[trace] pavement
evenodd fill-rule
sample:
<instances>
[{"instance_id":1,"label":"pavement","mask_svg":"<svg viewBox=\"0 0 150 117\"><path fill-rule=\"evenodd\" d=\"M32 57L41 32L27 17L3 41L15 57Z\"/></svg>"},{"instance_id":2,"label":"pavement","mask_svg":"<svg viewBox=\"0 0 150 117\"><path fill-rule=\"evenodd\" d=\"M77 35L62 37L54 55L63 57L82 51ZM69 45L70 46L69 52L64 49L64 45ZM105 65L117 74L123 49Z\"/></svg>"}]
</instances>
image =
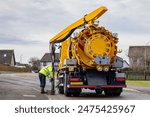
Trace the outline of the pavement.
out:
<instances>
[{"instance_id":1,"label":"pavement","mask_svg":"<svg viewBox=\"0 0 150 117\"><path fill-rule=\"evenodd\" d=\"M120 97L106 97L103 92L101 95L97 95L94 91L86 89L85 91L83 88L81 95L78 97L67 97L63 95L59 94L56 90L56 95L53 95L41 94L40 91L39 83L38 74L30 73L7 73L5 73L0 74L0 100L49 100L47 99L52 100L149 100L150 98L150 87L135 86L127 85L127 88L122 89L124 90ZM45 90L49 90L50 88L50 84L48 78L47 80L47 84Z\"/></svg>"},{"instance_id":2,"label":"pavement","mask_svg":"<svg viewBox=\"0 0 150 117\"><path fill-rule=\"evenodd\" d=\"M0 75L0 100L47 100L48 98L48 96L44 94L45 95L41 95L40 90L39 83L38 74L22 73L3 73L1 74Z\"/></svg>"},{"instance_id":3,"label":"pavement","mask_svg":"<svg viewBox=\"0 0 150 117\"><path fill-rule=\"evenodd\" d=\"M138 86L133 85L135 86L131 85L133 86L130 85L127 85L127 86L128 89L132 89L142 92L150 94L150 87Z\"/></svg>"}]
</instances>

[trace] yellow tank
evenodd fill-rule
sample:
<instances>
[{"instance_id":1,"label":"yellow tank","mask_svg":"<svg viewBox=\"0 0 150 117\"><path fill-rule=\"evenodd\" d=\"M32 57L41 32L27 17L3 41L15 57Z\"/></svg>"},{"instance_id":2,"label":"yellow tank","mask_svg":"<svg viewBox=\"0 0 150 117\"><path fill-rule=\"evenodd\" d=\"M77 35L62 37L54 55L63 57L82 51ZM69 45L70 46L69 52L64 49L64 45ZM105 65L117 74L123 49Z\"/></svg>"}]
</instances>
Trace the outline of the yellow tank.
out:
<instances>
[{"instance_id":1,"label":"yellow tank","mask_svg":"<svg viewBox=\"0 0 150 117\"><path fill-rule=\"evenodd\" d=\"M115 37L113 37L112 33L104 28L105 27L99 27L98 25L94 24L94 21L107 11L107 8L102 6L103 7L101 7L86 15L85 16L69 26L59 33L54 37L50 40L50 43L62 43L62 46L60 56L61 54L60 58L59 69L63 68L64 64L64 62L66 59L70 59L74 58L77 59L79 65L87 69L91 69L95 68L100 71L104 70L105 71L109 70L109 68L114 62L117 52L117 48L116 43L117 45L118 39ZM72 39L71 35L67 36L72 30L78 29L82 26L84 26L84 28L80 31L79 31L78 35L73 38Z\"/></svg>"},{"instance_id":2,"label":"yellow tank","mask_svg":"<svg viewBox=\"0 0 150 117\"><path fill-rule=\"evenodd\" d=\"M116 47L117 42L117 38L113 37L111 32L110 32L103 27L98 27L97 25L93 24L80 31L78 35L70 40L67 40L62 43L62 48L60 61L61 61L59 66L62 67L63 65L63 61L67 58L75 58L78 60L78 64L86 68L96 68L101 71L101 70L105 69L109 69L109 68L114 61L115 58L117 53L117 45ZM97 63L95 59L97 57L107 57L111 60L107 63L109 64L103 64ZM71 54L71 56L69 56L69 51Z\"/></svg>"}]
</instances>

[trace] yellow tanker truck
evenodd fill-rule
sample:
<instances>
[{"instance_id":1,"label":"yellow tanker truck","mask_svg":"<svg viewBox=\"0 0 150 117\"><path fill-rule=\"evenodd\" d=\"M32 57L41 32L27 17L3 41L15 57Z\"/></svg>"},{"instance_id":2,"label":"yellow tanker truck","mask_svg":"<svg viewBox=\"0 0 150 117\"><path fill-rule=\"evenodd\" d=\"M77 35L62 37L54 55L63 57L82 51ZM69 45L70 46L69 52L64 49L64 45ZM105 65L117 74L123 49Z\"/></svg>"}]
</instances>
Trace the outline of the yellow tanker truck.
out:
<instances>
[{"instance_id":1,"label":"yellow tanker truck","mask_svg":"<svg viewBox=\"0 0 150 117\"><path fill-rule=\"evenodd\" d=\"M52 59L53 67L54 69L55 59L55 47L57 43L61 43L60 52L60 60L57 71L58 89L59 93L68 96L79 96L83 88L88 89L95 90L96 94L100 94L104 91L105 95L107 96L111 95L115 96L119 96L121 93L123 88L126 87L125 78L125 74L120 71L123 65L123 59L117 56L118 51L117 47L118 37L113 34L109 31L103 27L97 26L99 25L94 22L108 10L103 6L86 15L82 18L67 27L55 36L50 39L50 51L52 55ZM52 83L52 91L54 95L55 82L54 80ZM71 35L74 33L76 35Z\"/></svg>"}]
</instances>

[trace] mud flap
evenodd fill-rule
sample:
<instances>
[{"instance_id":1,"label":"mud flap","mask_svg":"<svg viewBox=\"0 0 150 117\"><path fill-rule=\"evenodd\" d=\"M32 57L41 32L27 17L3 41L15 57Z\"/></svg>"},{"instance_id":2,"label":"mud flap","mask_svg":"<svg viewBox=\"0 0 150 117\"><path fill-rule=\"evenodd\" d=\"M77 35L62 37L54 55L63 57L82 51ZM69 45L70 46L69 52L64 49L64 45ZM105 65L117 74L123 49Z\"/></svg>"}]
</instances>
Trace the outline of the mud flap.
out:
<instances>
[{"instance_id":1,"label":"mud flap","mask_svg":"<svg viewBox=\"0 0 150 117\"><path fill-rule=\"evenodd\" d=\"M107 80L105 72L101 71L100 73L100 71L92 70L87 70L86 75L88 85L93 85L100 86L107 85Z\"/></svg>"}]
</instances>

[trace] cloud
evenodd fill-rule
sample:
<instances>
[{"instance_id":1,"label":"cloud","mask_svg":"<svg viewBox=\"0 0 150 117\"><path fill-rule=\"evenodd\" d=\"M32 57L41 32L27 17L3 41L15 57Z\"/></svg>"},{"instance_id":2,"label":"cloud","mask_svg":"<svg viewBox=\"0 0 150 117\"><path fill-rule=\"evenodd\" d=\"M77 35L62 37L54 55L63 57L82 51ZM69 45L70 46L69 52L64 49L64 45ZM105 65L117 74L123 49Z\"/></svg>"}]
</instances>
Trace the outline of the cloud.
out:
<instances>
[{"instance_id":1,"label":"cloud","mask_svg":"<svg viewBox=\"0 0 150 117\"><path fill-rule=\"evenodd\" d=\"M5 48L7 43L10 43L17 47L22 48L18 45L25 45L29 44L35 48L39 50L44 50L43 53L47 48L49 39L56 35L59 32L67 26L74 22L86 14L103 5L107 7L108 11L99 19L101 26L105 26L110 31L119 33L120 38L121 37L120 42L124 44L124 50L128 49L129 43L127 43L131 40L135 40L129 44L145 44L150 34L150 17L149 13L150 9L150 1L146 0L89 0L1 0L0 7L0 46ZM33 47L25 49L27 52L23 51L27 54L30 51L31 55L37 54L38 56L42 55L35 52L37 50L29 50ZM140 40L140 38L135 38L136 36L141 37L143 40L136 42L136 39ZM18 53L22 53L21 51L17 51ZM40 43L42 46L39 47ZM5 46L2 45L5 44ZM22 50L24 49L19 49Z\"/></svg>"},{"instance_id":2,"label":"cloud","mask_svg":"<svg viewBox=\"0 0 150 117\"><path fill-rule=\"evenodd\" d=\"M12 37L0 36L0 44L10 44L11 43L13 45L32 45L39 44L39 42L37 41L33 41L29 39L22 39L14 37Z\"/></svg>"},{"instance_id":3,"label":"cloud","mask_svg":"<svg viewBox=\"0 0 150 117\"><path fill-rule=\"evenodd\" d=\"M27 35L47 33L55 34L65 27L72 23L81 17L90 12L96 8L102 5L103 5L107 6L109 10L105 15L100 18L101 24L107 27L108 25L108 29L110 29L123 32L140 33L144 33L150 30L149 22L150 18L148 15L148 11L150 10L149 6L150 2L145 1L127 0L92 0L94 1L88 0L84 1L78 0L74 1L74 0L23 0L14 0L13 2L10 0L4 0L6 1L2 1L2 3L0 6L0 13L1 11L0 20L3 23L0 23L1 28L2 27L6 27L4 29L8 30L16 35L16 34L20 33L20 35Z\"/></svg>"},{"instance_id":4,"label":"cloud","mask_svg":"<svg viewBox=\"0 0 150 117\"><path fill-rule=\"evenodd\" d=\"M105 2L109 9L108 14L105 15L107 15L102 22L104 22L105 26L107 23L111 28L120 32L125 32L135 34L142 34L149 33L150 29L150 23L149 25L150 18L149 14L150 8L150 1L144 0L140 1L134 0L117 0L113 1L108 0L107 3Z\"/></svg>"}]
</instances>

